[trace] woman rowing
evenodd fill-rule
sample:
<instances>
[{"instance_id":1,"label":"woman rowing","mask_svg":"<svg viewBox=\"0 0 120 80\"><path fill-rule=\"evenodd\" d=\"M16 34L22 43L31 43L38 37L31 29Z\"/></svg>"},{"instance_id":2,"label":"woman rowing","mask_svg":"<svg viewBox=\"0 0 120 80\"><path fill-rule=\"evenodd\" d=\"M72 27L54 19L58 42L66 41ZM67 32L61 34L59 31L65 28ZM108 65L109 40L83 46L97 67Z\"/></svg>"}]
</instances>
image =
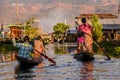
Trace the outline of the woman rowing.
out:
<instances>
[{"instance_id":1,"label":"woman rowing","mask_svg":"<svg viewBox=\"0 0 120 80\"><path fill-rule=\"evenodd\" d=\"M38 51L42 52L44 49L43 48L42 42L39 39L40 39L40 37L37 37L37 39L34 41L34 48L33 48L33 46L29 43L29 37L27 36L24 37L24 39L23 38L24 42L23 43L16 43L16 41L15 38L17 38L16 36L12 33L12 36L13 36L13 45L14 45L14 47L16 47L19 48L18 55L16 56L17 57L17 60L18 58L22 60L18 60L20 62L20 66L24 68L25 66L28 66L27 63L26 63L26 65L23 65L23 63L28 62L29 61L29 63L31 63L29 66L29 67L31 67L31 65L34 66L36 65L40 67L43 67L42 65L43 65L43 58L40 56L40 54L34 51L34 48L37 49ZM32 65L32 64L35 64L35 65ZM22 64L21 61L23 62ZM37 46L36 44L38 44ZM23 60L25 61L23 62ZM23 65L23 66L21 66L21 65ZM38 48L40 48L38 49ZM19 39L19 38L18 38ZM32 54L31 53L32 53ZM42 65L41 64L42 64Z\"/></svg>"},{"instance_id":2,"label":"woman rowing","mask_svg":"<svg viewBox=\"0 0 120 80\"><path fill-rule=\"evenodd\" d=\"M45 53L45 49L43 43L41 36L38 36L34 41L34 47L35 51L34 49L34 55L35 61L39 62L38 66L36 67L40 68L44 67L44 62L43 58L40 53ZM36 50L37 50L37 51L36 52ZM38 51L39 51L39 52L38 53Z\"/></svg>"},{"instance_id":3,"label":"woman rowing","mask_svg":"<svg viewBox=\"0 0 120 80\"><path fill-rule=\"evenodd\" d=\"M84 48L84 51L91 53L93 52L92 43L93 45L92 33L92 29L93 29L91 25L86 22L88 21L84 18L81 19L82 23L79 27L78 30L79 32L83 32L84 34L84 41L85 39L84 43L85 43L83 50Z\"/></svg>"}]
</instances>

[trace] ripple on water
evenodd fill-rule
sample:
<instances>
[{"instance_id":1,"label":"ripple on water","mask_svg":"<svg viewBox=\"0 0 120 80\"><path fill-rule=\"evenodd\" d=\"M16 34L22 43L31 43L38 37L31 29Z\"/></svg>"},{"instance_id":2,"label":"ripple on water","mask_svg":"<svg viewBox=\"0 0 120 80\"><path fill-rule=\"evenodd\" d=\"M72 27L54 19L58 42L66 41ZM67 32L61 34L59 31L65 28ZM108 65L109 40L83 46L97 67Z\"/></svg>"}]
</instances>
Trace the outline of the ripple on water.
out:
<instances>
[{"instance_id":1,"label":"ripple on water","mask_svg":"<svg viewBox=\"0 0 120 80\"><path fill-rule=\"evenodd\" d=\"M11 62L6 62L0 63L0 80L14 80L15 71L14 70L15 65L16 67L17 62L15 61Z\"/></svg>"},{"instance_id":2,"label":"ripple on water","mask_svg":"<svg viewBox=\"0 0 120 80\"><path fill-rule=\"evenodd\" d=\"M61 55L56 55L56 58L53 59L58 63L54 66L50 66L49 67L50 63L49 61L45 59L45 67L43 68L37 68L35 67L31 69L32 70L26 72L18 70L18 72L16 66L19 64L16 61L12 62L10 62L0 63L0 80L26 80L24 79L31 80L91 80L120 80L120 60L118 59L113 59L109 61L107 61L106 62L105 57L99 56L95 56L95 61L89 64L85 63L80 62L82 61L76 61L78 60L74 59L72 55L68 54L59 54Z\"/></svg>"},{"instance_id":3,"label":"ripple on water","mask_svg":"<svg viewBox=\"0 0 120 80\"><path fill-rule=\"evenodd\" d=\"M94 66L94 71L93 71L96 78L97 76L97 79L102 80L120 80L120 60L117 59L105 60L104 63L101 63L99 60L99 59L95 61Z\"/></svg>"}]
</instances>

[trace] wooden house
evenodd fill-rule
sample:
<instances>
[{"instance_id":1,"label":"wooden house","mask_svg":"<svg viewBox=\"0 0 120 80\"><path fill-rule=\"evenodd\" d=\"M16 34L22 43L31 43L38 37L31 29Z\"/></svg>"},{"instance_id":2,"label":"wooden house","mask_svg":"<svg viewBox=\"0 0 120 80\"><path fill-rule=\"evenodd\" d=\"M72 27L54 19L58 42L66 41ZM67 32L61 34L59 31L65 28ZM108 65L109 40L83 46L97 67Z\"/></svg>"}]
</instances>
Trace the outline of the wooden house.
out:
<instances>
[{"instance_id":1,"label":"wooden house","mask_svg":"<svg viewBox=\"0 0 120 80\"><path fill-rule=\"evenodd\" d=\"M68 42L76 42L78 36L76 28L71 28L66 31L66 36L67 34L66 38Z\"/></svg>"}]
</instances>

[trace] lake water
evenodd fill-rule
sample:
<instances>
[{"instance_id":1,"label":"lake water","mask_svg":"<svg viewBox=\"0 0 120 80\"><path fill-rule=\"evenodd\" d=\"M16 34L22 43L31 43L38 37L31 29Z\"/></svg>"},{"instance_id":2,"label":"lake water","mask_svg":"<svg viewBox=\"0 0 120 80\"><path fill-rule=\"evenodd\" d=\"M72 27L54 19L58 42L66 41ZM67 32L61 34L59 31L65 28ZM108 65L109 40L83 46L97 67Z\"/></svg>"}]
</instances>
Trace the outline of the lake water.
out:
<instances>
[{"instance_id":1,"label":"lake water","mask_svg":"<svg viewBox=\"0 0 120 80\"><path fill-rule=\"evenodd\" d=\"M9 56L7 55L4 56L4 60L1 60L0 65L0 80L120 80L120 59L116 59L112 58L111 60L104 60L107 58L104 56L99 55L95 54L95 56L94 54L95 60L91 62L82 62L77 60L73 57L73 53L75 49L75 46L62 45L62 46L58 44L57 43L55 47L54 44L50 44L46 46L46 53L49 57L54 59L56 61L56 65L54 66L50 66L50 62L46 59L44 59L45 65L45 67L43 68L37 68L35 67L33 68L29 71L23 71L19 70L18 63L14 58L13 55L17 53L13 52L9 52ZM3 59L3 53L1 56L0 54L0 58Z\"/></svg>"}]
</instances>

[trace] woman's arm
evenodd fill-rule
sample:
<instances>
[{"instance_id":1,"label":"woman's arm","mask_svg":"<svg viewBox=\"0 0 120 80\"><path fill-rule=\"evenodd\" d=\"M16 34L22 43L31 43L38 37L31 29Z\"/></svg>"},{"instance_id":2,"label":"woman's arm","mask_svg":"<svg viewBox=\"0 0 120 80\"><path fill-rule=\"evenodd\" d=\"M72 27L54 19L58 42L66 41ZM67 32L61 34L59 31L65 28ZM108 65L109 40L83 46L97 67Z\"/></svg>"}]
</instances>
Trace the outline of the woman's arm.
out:
<instances>
[{"instance_id":1,"label":"woman's arm","mask_svg":"<svg viewBox=\"0 0 120 80\"><path fill-rule=\"evenodd\" d=\"M44 46L42 41L41 45L42 43L42 47L43 51L45 54L46 56L46 51Z\"/></svg>"},{"instance_id":2,"label":"woman's arm","mask_svg":"<svg viewBox=\"0 0 120 80\"><path fill-rule=\"evenodd\" d=\"M12 42L14 47L16 46L16 42L15 38L12 38Z\"/></svg>"},{"instance_id":3,"label":"woman's arm","mask_svg":"<svg viewBox=\"0 0 120 80\"><path fill-rule=\"evenodd\" d=\"M12 42L14 47L20 47L21 45L21 43L16 43L16 42L15 38L20 39L16 37L14 33L12 33Z\"/></svg>"},{"instance_id":4,"label":"woman's arm","mask_svg":"<svg viewBox=\"0 0 120 80\"><path fill-rule=\"evenodd\" d=\"M14 48L16 45L15 34L14 33L10 33L12 34L12 41Z\"/></svg>"}]
</instances>

